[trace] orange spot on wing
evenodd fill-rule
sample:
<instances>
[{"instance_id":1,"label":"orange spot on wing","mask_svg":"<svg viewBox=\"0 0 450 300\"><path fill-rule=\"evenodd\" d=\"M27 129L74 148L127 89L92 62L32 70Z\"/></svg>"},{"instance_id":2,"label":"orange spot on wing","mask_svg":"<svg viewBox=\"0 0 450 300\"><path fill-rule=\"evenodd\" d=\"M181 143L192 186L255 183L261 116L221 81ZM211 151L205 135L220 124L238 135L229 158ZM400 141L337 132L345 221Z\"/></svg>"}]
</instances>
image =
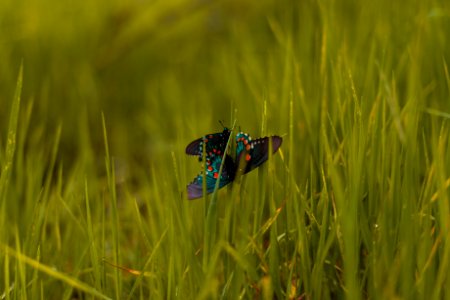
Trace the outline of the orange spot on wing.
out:
<instances>
[{"instance_id":1,"label":"orange spot on wing","mask_svg":"<svg viewBox=\"0 0 450 300\"><path fill-rule=\"evenodd\" d=\"M213 174L214 178L218 178L218 173L216 172Z\"/></svg>"},{"instance_id":2,"label":"orange spot on wing","mask_svg":"<svg viewBox=\"0 0 450 300\"><path fill-rule=\"evenodd\" d=\"M246 158L245 156L246 161L249 161L251 159L251 155L250 154L246 154Z\"/></svg>"}]
</instances>

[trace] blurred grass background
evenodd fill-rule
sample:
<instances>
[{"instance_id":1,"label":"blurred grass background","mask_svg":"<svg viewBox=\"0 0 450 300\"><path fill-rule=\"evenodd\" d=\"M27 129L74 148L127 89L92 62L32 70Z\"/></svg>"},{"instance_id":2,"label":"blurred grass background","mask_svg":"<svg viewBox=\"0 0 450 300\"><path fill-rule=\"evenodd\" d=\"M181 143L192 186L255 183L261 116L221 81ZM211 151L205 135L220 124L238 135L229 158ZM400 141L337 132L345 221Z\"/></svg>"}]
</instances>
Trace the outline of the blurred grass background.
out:
<instances>
[{"instance_id":1,"label":"blurred grass background","mask_svg":"<svg viewBox=\"0 0 450 300\"><path fill-rule=\"evenodd\" d=\"M450 257L449 156L450 78L448 68L449 59L450 5L443 1L308 1L100 1L22 1L3 0L0 4L0 162L2 168L0 230L2 250L0 288L1 299L120 298L284 298L291 299L370 298L441 299L450 297L445 287L449 285L448 266ZM185 200L185 187L200 170L197 161L184 154L185 145L206 133L222 131L219 120L230 126L235 118L240 128L255 137L274 134L283 136L283 148L268 164L218 195L217 237L210 258L203 260L203 245L207 202ZM101 259L146 272L138 278L104 264ZM15 90L22 90L17 115L14 109ZM19 68L23 61L23 87L18 89ZM18 118L17 128L8 120Z\"/></svg>"}]
</instances>

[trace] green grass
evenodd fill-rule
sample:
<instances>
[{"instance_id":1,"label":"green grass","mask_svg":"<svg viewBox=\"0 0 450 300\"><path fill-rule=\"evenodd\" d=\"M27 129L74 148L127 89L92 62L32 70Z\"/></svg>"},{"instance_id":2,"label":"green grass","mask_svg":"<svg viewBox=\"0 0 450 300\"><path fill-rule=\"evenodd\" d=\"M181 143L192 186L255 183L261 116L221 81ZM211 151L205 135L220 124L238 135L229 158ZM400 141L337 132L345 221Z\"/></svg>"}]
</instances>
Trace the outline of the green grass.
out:
<instances>
[{"instance_id":1,"label":"green grass","mask_svg":"<svg viewBox=\"0 0 450 300\"><path fill-rule=\"evenodd\" d=\"M4 1L0 6L0 299L346 299L450 299L450 189L450 82L449 67L450 5L442 1L324 1L264 1L253 4L249 1L137 1L126 4L121 1ZM185 187L203 167L195 159L184 154L185 145L206 133L222 131L219 119L256 137L277 134L283 137L283 146L266 164L208 198L186 201Z\"/></svg>"}]
</instances>

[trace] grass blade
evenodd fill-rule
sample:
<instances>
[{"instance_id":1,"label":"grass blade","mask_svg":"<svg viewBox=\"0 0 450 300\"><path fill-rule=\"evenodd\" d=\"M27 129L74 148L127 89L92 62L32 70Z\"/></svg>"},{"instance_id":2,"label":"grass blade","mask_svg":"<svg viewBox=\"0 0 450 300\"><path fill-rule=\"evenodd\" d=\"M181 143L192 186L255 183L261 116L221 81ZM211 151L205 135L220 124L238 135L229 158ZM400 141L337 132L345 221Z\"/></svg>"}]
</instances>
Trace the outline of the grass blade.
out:
<instances>
[{"instance_id":1,"label":"grass blade","mask_svg":"<svg viewBox=\"0 0 450 300\"><path fill-rule=\"evenodd\" d=\"M6 194L9 181L11 174L14 156L16 145L17 135L16 137L19 114L21 97L23 80L23 62L22 62L19 70L14 97L11 109L8 130L7 138L6 155L4 163L2 165L2 171L0 177L0 200L3 207L5 200Z\"/></svg>"}]
</instances>

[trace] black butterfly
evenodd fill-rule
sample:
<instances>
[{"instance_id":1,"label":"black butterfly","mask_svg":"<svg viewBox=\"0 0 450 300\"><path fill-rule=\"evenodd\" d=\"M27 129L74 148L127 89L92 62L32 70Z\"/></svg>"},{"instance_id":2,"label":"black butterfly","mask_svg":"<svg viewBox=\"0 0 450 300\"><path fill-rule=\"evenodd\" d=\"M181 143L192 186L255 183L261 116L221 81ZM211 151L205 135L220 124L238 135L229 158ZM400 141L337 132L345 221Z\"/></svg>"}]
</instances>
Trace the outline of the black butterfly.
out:
<instances>
[{"instance_id":1,"label":"black butterfly","mask_svg":"<svg viewBox=\"0 0 450 300\"><path fill-rule=\"evenodd\" d=\"M223 159L225 160L219 183L219 188L221 188L234 180L238 172L245 174L258 167L268 159L269 153L269 139L271 140L272 148L272 153L276 152L282 144L282 138L278 136L265 137L254 140L246 133L241 132L236 135L236 163L230 155L224 153L231 131L225 127L223 132L210 134L204 136L190 143L186 148L186 153L190 155L196 155L202 162L203 154L203 147L205 147L206 159L206 189L207 193L213 192L218 178L221 164ZM188 195L188 199L195 199L203 196L203 173L200 173L187 187Z\"/></svg>"}]
</instances>

